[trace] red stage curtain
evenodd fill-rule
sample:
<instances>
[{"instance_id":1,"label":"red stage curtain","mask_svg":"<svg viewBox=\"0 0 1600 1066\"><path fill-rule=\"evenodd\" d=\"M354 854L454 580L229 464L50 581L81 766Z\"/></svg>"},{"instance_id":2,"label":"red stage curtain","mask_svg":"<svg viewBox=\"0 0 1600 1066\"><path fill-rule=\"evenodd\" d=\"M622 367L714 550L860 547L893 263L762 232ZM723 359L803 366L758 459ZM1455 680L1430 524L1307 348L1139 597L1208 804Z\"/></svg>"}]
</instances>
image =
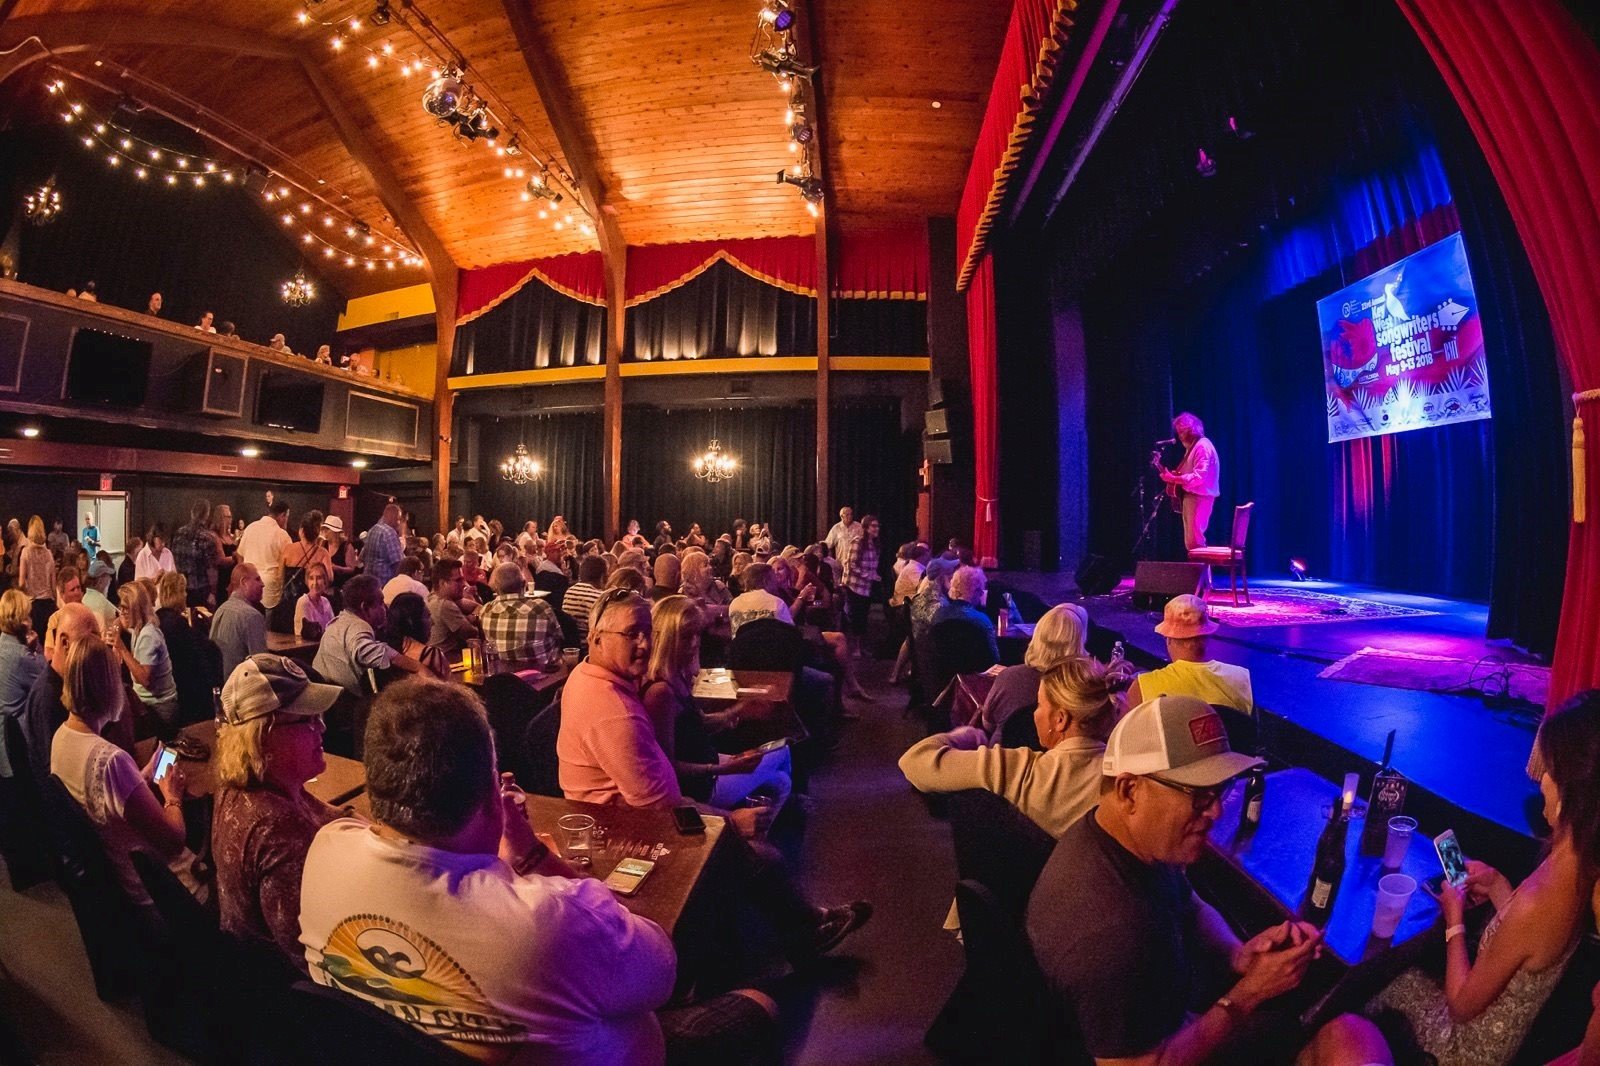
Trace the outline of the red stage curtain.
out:
<instances>
[{"instance_id":1,"label":"red stage curtain","mask_svg":"<svg viewBox=\"0 0 1600 1066\"><path fill-rule=\"evenodd\" d=\"M817 293L817 248L814 235L736 240L708 241L633 247L628 248L626 305L633 306L682 285L718 261L725 261L742 272L766 283L798 294L815 297Z\"/></svg>"},{"instance_id":2,"label":"red stage curtain","mask_svg":"<svg viewBox=\"0 0 1600 1066\"><path fill-rule=\"evenodd\" d=\"M997 566L999 501L997 338L995 311L993 258L983 255L967 289L967 314L972 401L975 466L975 499L973 551L982 566Z\"/></svg>"},{"instance_id":3,"label":"red stage curtain","mask_svg":"<svg viewBox=\"0 0 1600 1066\"><path fill-rule=\"evenodd\" d=\"M841 233L837 242L831 292L834 297L853 299L905 299L926 300L928 290L928 248L926 228L919 224L896 229L875 231L849 231Z\"/></svg>"},{"instance_id":4,"label":"red stage curtain","mask_svg":"<svg viewBox=\"0 0 1600 1066\"><path fill-rule=\"evenodd\" d=\"M1557 346L1577 393L1578 416L1588 419L1588 449L1575 448L1574 512L1565 587L1549 697L1551 708L1576 692L1600 685L1600 470L1600 328L1600 182L1600 52L1558 0L1397 0L1458 101L1503 192L1547 306Z\"/></svg>"},{"instance_id":5,"label":"red stage curtain","mask_svg":"<svg viewBox=\"0 0 1600 1066\"><path fill-rule=\"evenodd\" d=\"M957 289L966 289L985 251L987 234L1015 169L1020 164L1028 137L1056 67L1056 62L1071 24L1070 13L1076 9L1076 0L1015 0L957 215Z\"/></svg>"},{"instance_id":6,"label":"red stage curtain","mask_svg":"<svg viewBox=\"0 0 1600 1066\"><path fill-rule=\"evenodd\" d=\"M604 268L600 252L596 250L540 259L521 261L461 271L458 301L458 325L478 317L514 294L535 277L558 292L586 303L604 306Z\"/></svg>"}]
</instances>

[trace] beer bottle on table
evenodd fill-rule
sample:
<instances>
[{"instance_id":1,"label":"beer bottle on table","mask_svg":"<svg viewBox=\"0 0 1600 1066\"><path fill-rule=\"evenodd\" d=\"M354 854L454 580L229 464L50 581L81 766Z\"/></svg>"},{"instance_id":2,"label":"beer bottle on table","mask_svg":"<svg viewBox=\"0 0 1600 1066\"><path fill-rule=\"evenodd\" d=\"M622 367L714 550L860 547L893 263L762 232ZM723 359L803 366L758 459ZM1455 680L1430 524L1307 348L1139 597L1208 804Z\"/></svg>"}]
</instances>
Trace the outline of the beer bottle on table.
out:
<instances>
[{"instance_id":1,"label":"beer bottle on table","mask_svg":"<svg viewBox=\"0 0 1600 1066\"><path fill-rule=\"evenodd\" d=\"M1330 916L1345 870L1348 821L1345 804L1348 793L1341 791L1317 844L1313 869L1302 905L1302 918L1319 927L1324 926Z\"/></svg>"},{"instance_id":2,"label":"beer bottle on table","mask_svg":"<svg viewBox=\"0 0 1600 1066\"><path fill-rule=\"evenodd\" d=\"M1396 733L1393 729L1387 737L1382 764L1373 779L1365 824L1360 841L1361 855L1375 856L1384 853L1387 839L1387 828L1389 820L1403 811L1408 785L1406 779L1390 765Z\"/></svg>"},{"instance_id":3,"label":"beer bottle on table","mask_svg":"<svg viewBox=\"0 0 1600 1066\"><path fill-rule=\"evenodd\" d=\"M1251 828L1259 825L1266 787L1265 780L1265 768L1256 767L1249 771L1242 800L1242 822Z\"/></svg>"}]
</instances>

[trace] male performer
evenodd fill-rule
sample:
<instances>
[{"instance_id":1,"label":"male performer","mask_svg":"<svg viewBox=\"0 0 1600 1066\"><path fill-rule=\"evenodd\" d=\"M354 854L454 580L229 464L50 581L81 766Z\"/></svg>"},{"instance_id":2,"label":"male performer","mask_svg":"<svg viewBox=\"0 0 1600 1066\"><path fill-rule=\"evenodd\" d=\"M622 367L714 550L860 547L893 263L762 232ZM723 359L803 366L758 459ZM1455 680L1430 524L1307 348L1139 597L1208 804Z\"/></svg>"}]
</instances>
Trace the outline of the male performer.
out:
<instances>
[{"instance_id":1,"label":"male performer","mask_svg":"<svg viewBox=\"0 0 1600 1066\"><path fill-rule=\"evenodd\" d=\"M1196 415L1185 411L1174 419L1172 425L1175 437L1185 448L1185 454L1175 471L1162 470L1160 475L1163 481L1179 486L1183 491L1181 505L1184 539L1186 551L1206 546L1205 534L1219 490L1220 466L1215 446L1204 435L1204 425Z\"/></svg>"}]
</instances>

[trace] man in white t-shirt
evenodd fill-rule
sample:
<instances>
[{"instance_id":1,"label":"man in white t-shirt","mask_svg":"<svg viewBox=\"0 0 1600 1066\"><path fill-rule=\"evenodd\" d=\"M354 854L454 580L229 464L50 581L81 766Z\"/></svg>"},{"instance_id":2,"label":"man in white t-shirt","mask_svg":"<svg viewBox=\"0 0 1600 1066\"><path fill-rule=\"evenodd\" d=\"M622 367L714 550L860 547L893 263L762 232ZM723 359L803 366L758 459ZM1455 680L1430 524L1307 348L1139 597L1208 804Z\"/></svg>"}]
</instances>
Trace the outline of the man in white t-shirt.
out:
<instances>
[{"instance_id":1,"label":"man in white t-shirt","mask_svg":"<svg viewBox=\"0 0 1600 1066\"><path fill-rule=\"evenodd\" d=\"M263 583L262 607L269 611L277 605L281 597L283 576L282 557L292 542L286 530L290 509L288 503L280 499L270 504L267 513L246 527L237 541L236 555L240 562L250 563L256 567Z\"/></svg>"},{"instance_id":2,"label":"man in white t-shirt","mask_svg":"<svg viewBox=\"0 0 1600 1066\"><path fill-rule=\"evenodd\" d=\"M747 622L764 618L775 618L782 622L793 624L793 618L789 606L771 590L777 585L777 579L770 565L765 563L752 563L742 572L741 581L747 591L736 597L729 604L728 613L732 635L736 636L740 627Z\"/></svg>"},{"instance_id":3,"label":"man in white t-shirt","mask_svg":"<svg viewBox=\"0 0 1600 1066\"><path fill-rule=\"evenodd\" d=\"M401 559L398 573L382 587L383 601L386 607L392 605L395 597L403 593L414 593L426 600L429 594L429 588L418 578L424 569L421 559L416 556L408 555Z\"/></svg>"},{"instance_id":4,"label":"man in white t-shirt","mask_svg":"<svg viewBox=\"0 0 1600 1066\"><path fill-rule=\"evenodd\" d=\"M854 520L853 509L847 506L839 510L839 521L829 531L824 539L830 551L831 557L835 559L840 558L845 547L853 537L861 532L861 525Z\"/></svg>"},{"instance_id":5,"label":"man in white t-shirt","mask_svg":"<svg viewBox=\"0 0 1600 1066\"><path fill-rule=\"evenodd\" d=\"M386 688L372 707L364 756L373 824L344 818L320 829L306 857L301 891L301 938L312 980L363 999L460 1050L514 1055L518 1063L647 1066L663 1062L669 1046L678 1060L747 1056L772 1040L774 1004L756 992L729 993L701 1005L655 1014L671 995L677 962L672 942L659 926L626 910L599 881L577 875L531 829L514 784L497 778L492 736L479 700L462 686L416 680ZM417 750L434 756L422 762L410 761Z\"/></svg>"}]
</instances>

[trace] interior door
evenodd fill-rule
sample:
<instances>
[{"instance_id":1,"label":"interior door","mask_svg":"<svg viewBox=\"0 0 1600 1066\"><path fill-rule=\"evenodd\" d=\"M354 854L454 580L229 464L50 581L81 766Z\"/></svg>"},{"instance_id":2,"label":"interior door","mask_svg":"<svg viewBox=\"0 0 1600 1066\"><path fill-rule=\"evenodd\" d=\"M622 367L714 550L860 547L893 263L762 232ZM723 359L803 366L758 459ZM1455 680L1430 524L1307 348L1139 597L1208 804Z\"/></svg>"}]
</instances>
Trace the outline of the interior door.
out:
<instances>
[{"instance_id":1,"label":"interior door","mask_svg":"<svg viewBox=\"0 0 1600 1066\"><path fill-rule=\"evenodd\" d=\"M126 545L127 493L79 492L77 513L92 515L99 530L101 549L111 554L115 563L120 564Z\"/></svg>"}]
</instances>

